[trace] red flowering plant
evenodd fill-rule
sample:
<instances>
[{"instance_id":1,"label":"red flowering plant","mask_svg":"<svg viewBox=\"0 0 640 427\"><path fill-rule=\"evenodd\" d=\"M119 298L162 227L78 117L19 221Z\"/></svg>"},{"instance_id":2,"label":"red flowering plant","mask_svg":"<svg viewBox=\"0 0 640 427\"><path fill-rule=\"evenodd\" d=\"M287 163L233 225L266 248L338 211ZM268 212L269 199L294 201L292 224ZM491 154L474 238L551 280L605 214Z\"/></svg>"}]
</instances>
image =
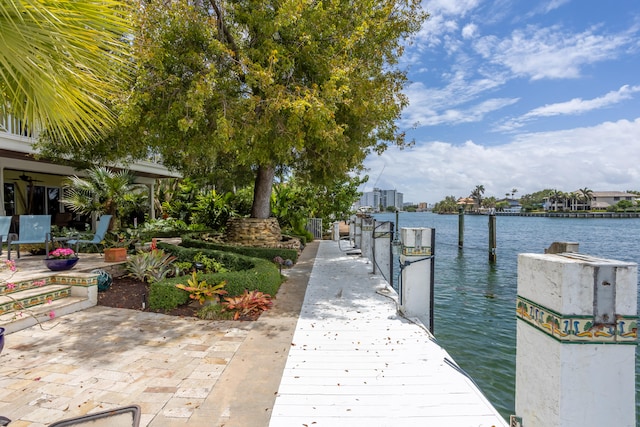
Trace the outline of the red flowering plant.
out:
<instances>
[{"instance_id":1,"label":"red flowering plant","mask_svg":"<svg viewBox=\"0 0 640 427\"><path fill-rule=\"evenodd\" d=\"M76 258L77 256L73 249L67 248L58 248L48 253L47 259L67 259Z\"/></svg>"}]
</instances>

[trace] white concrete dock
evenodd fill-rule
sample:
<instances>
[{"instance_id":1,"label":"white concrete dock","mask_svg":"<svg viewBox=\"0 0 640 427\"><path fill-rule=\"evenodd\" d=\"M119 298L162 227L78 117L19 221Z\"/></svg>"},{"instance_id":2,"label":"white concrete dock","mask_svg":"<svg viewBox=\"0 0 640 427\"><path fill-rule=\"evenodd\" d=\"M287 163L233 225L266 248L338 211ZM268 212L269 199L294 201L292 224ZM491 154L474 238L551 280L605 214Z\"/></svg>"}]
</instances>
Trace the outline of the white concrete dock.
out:
<instances>
[{"instance_id":1,"label":"white concrete dock","mask_svg":"<svg viewBox=\"0 0 640 427\"><path fill-rule=\"evenodd\" d=\"M371 264L362 258L347 255L335 241L322 241L317 254L270 421L270 426L438 426L508 426L506 422L471 380L457 368L454 361L423 327L399 316L396 307L396 294L381 277L372 275Z\"/></svg>"}]
</instances>

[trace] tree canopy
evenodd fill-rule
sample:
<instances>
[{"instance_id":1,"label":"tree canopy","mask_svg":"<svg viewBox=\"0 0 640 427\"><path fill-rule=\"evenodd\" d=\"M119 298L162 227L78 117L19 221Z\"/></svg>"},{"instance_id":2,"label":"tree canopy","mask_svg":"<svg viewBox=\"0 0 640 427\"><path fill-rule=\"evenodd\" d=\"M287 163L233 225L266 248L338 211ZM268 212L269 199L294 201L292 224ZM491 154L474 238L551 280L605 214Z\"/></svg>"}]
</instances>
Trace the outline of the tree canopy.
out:
<instances>
[{"instance_id":1,"label":"tree canopy","mask_svg":"<svg viewBox=\"0 0 640 427\"><path fill-rule=\"evenodd\" d=\"M359 168L368 153L383 151L390 144L402 146L406 143L404 134L395 124L408 100L401 91L406 81L406 73L397 66L404 45L419 28L425 17L418 0L311 1L307 0L175 1L170 2L150 0L141 4L134 41L137 62L136 81L130 96L122 106L122 126L106 144L115 152L141 157L150 151L162 154L165 165L179 169L187 175L223 174L245 178L250 173L255 179L252 216L262 218L269 216L269 202L275 174L291 174L308 182L324 184Z\"/></svg>"}]
</instances>

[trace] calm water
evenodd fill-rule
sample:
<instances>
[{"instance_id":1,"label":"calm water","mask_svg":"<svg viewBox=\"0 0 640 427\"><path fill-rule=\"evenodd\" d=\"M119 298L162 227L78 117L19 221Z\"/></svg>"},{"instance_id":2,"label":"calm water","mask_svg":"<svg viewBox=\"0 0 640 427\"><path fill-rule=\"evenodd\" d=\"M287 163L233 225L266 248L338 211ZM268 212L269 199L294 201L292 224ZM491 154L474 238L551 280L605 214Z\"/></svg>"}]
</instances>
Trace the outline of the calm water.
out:
<instances>
[{"instance_id":1,"label":"calm water","mask_svg":"<svg viewBox=\"0 0 640 427\"><path fill-rule=\"evenodd\" d=\"M427 227L436 229L435 298L434 328L437 340L453 357L458 364L470 374L497 409L506 417L514 413L516 324L515 305L517 290L517 253L541 253L555 241L579 242L580 253L606 258L640 263L640 253L638 239L640 235L640 219L582 219L560 218L497 217L497 263L488 263L488 216L465 216L464 250L458 251L458 215L440 215L428 213L400 213L398 227ZM638 406L640 386L640 359L636 350L636 401ZM377 221L395 221L395 214L380 214L375 216ZM640 406L636 410L640 422Z\"/></svg>"}]
</instances>

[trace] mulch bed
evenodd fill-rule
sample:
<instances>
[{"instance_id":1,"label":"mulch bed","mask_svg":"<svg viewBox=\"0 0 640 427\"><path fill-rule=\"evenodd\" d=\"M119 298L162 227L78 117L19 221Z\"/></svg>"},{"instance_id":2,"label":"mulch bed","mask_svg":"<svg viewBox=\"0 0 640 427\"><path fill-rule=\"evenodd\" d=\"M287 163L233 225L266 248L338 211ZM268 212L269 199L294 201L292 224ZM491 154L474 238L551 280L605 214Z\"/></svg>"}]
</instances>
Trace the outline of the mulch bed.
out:
<instances>
[{"instance_id":1,"label":"mulch bed","mask_svg":"<svg viewBox=\"0 0 640 427\"><path fill-rule=\"evenodd\" d=\"M107 291L98 293L98 305L116 308L121 308L152 312L154 311L169 315L187 317L197 317L197 309L187 305L178 307L169 311L165 311L149 310L148 304L149 287L147 283L125 276L113 278L113 283Z\"/></svg>"},{"instance_id":2,"label":"mulch bed","mask_svg":"<svg viewBox=\"0 0 640 427\"><path fill-rule=\"evenodd\" d=\"M116 308L121 308L149 312L155 312L173 316L188 317L197 317L198 307L187 305L180 306L168 311L162 310L151 310L148 303L149 285L145 282L127 276L113 277L113 282L107 291L98 292L98 305ZM237 320L244 321L253 321L258 319L261 313L249 316L242 316Z\"/></svg>"}]
</instances>

